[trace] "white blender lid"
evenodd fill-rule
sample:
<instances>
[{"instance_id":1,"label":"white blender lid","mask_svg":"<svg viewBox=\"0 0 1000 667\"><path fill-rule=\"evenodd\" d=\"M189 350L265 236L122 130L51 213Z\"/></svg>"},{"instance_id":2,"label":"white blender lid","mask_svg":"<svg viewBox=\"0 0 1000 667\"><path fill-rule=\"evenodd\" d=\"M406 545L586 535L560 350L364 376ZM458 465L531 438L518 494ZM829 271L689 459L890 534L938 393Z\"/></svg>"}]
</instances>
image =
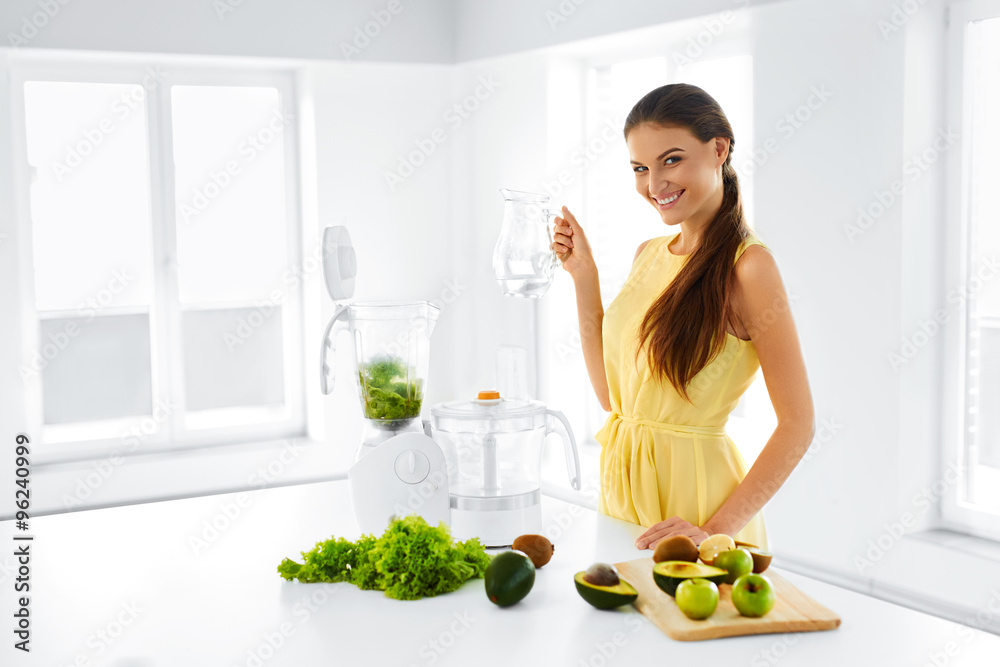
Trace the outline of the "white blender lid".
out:
<instances>
[{"instance_id":1,"label":"white blender lid","mask_svg":"<svg viewBox=\"0 0 1000 667\"><path fill-rule=\"evenodd\" d=\"M440 418L463 420L483 420L498 421L528 417L546 413L546 405L539 401L523 399L506 399L499 396L499 392L480 392L480 397L487 396L497 396L467 400L458 400L441 403L432 406L431 411L432 416Z\"/></svg>"},{"instance_id":2,"label":"white blender lid","mask_svg":"<svg viewBox=\"0 0 1000 667\"><path fill-rule=\"evenodd\" d=\"M342 226L331 226L324 229L322 244L323 268L325 283L330 297L335 301L342 301L351 298L354 293L355 281L357 274L357 258L347 228Z\"/></svg>"}]
</instances>

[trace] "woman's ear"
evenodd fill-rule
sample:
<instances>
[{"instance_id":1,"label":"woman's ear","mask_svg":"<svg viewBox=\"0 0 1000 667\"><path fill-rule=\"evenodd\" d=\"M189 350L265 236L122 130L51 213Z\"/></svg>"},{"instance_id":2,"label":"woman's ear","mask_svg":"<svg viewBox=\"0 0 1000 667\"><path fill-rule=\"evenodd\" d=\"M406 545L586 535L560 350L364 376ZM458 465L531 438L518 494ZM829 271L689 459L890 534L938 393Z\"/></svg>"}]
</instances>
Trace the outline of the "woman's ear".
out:
<instances>
[{"instance_id":1,"label":"woman's ear","mask_svg":"<svg viewBox=\"0 0 1000 667\"><path fill-rule=\"evenodd\" d=\"M721 167L725 162L729 154L730 140L725 137L715 137L715 146L717 158L717 167Z\"/></svg>"}]
</instances>

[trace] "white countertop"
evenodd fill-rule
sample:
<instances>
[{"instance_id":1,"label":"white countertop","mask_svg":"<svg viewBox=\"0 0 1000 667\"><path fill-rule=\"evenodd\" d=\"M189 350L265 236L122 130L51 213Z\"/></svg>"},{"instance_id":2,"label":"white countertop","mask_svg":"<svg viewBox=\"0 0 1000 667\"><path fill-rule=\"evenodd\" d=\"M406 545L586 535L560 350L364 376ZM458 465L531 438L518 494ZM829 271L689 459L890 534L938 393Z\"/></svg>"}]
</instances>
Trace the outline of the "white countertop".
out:
<instances>
[{"instance_id":1,"label":"white countertop","mask_svg":"<svg viewBox=\"0 0 1000 667\"><path fill-rule=\"evenodd\" d=\"M333 535L357 538L345 482L327 482L32 518L31 654L12 649L13 523L0 523L4 557L0 562L5 644L0 651L5 665L108 665L112 667L188 666L193 667L348 665L604 665L655 660L658 665L699 658L706 665L914 665L996 665L1000 637L943 620L782 570L777 556L773 567L791 582L842 617L842 627L831 631L729 638L699 642L672 641L631 607L609 612L592 609L575 593L572 574L596 561L618 562L645 555L632 545L641 528L546 496L542 501L545 533L560 528L553 560L538 572L532 593L513 607L498 608L486 599L482 580L471 580L455 593L416 601L399 601L346 584L302 584L284 581L275 571L278 563ZM214 537L203 530L214 521L225 528Z\"/></svg>"}]
</instances>

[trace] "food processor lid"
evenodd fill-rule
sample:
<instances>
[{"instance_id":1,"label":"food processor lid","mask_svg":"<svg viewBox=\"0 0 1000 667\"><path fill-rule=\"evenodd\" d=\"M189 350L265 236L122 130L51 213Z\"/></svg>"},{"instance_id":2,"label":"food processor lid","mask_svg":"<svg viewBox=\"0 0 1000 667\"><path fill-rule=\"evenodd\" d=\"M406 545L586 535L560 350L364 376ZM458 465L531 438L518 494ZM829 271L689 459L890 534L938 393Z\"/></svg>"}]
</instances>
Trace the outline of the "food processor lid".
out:
<instances>
[{"instance_id":1,"label":"food processor lid","mask_svg":"<svg viewBox=\"0 0 1000 667\"><path fill-rule=\"evenodd\" d=\"M501 397L499 392L494 390L480 391L476 399L468 400L458 400L441 403L432 406L431 413L433 417L440 418L475 421L482 420L499 421L533 416L537 414L546 412L546 405L540 401L521 399L508 399Z\"/></svg>"},{"instance_id":2,"label":"food processor lid","mask_svg":"<svg viewBox=\"0 0 1000 667\"><path fill-rule=\"evenodd\" d=\"M324 229L322 241L322 255L324 279L330 297L335 301L343 301L353 297L357 272L357 258L347 228L343 226L331 226Z\"/></svg>"}]
</instances>

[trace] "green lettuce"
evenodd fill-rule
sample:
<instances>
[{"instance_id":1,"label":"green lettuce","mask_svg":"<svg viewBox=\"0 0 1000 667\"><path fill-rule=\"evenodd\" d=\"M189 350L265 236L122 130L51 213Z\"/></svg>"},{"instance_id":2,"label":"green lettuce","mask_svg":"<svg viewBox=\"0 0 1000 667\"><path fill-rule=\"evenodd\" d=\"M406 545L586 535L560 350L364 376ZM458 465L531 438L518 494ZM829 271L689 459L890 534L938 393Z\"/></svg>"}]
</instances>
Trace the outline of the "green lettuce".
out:
<instances>
[{"instance_id":1,"label":"green lettuce","mask_svg":"<svg viewBox=\"0 0 1000 667\"><path fill-rule=\"evenodd\" d=\"M304 583L329 582L350 582L365 590L383 590L387 596L404 601L434 596L454 591L469 579L482 577L491 559L477 537L461 542L453 542L448 525L442 522L436 527L430 526L420 515L413 514L402 518L395 518L380 538L365 534L355 542L335 537L317 544L310 552L302 552L303 562L299 563L286 558L278 566L278 573L287 580L297 580Z\"/></svg>"}]
</instances>

